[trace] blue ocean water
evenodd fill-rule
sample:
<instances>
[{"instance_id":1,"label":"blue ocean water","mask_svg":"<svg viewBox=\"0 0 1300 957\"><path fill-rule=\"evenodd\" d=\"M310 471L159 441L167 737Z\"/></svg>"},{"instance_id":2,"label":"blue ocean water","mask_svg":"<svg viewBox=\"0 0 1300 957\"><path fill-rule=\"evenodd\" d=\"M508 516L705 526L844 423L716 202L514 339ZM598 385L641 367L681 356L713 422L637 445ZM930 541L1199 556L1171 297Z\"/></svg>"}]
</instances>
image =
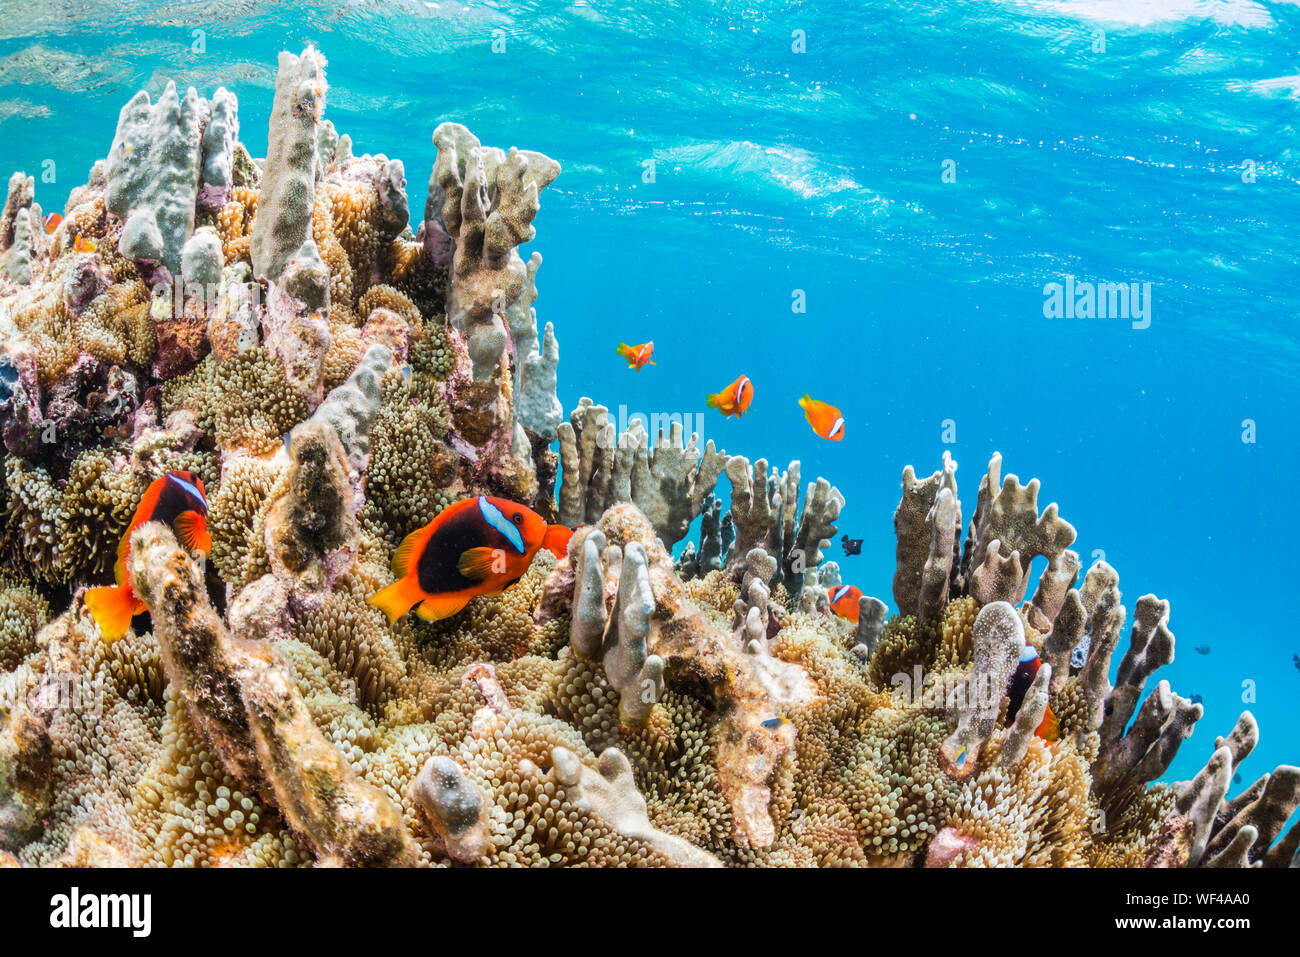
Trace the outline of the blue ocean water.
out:
<instances>
[{"instance_id":1,"label":"blue ocean water","mask_svg":"<svg viewBox=\"0 0 1300 957\"><path fill-rule=\"evenodd\" d=\"M168 78L208 95L220 84L239 95L242 137L255 156L264 154L277 51L316 44L329 60L326 116L363 151L403 158L417 216L434 155L429 134L444 119L465 122L485 143L541 150L564 165L538 216L539 319L554 323L561 343L560 391L567 408L584 394L616 410L702 416L701 441L826 477L847 497L840 530L866 541L861 557L839 559L845 580L889 601L893 563L892 517L904 464L926 475L951 451L967 518L991 452L1004 454L1003 472L1042 480L1041 503L1058 502L1087 565L1098 549L1119 572L1127 606L1149 591L1170 600L1179 656L1158 676L1203 699L1206 715L1170 770L1173 780L1194 774L1245 707L1259 718L1263 737L1234 792L1279 763L1300 763L1295 574L1289 560L1296 453L1299 285L1286 243L1300 222L1295 126L1300 9L1290 4L1169 0L827 4L788 2L523 3L365 2L315 6L254 3L16 2L0 2L0 135L8 167L38 175L37 201L54 210L110 145L119 108L140 87L157 96ZM1151 284L1149 321L1045 317L1045 284L1077 281ZM807 390L844 410L848 437L837 445L815 437L795 401ZM703 399L744 372L757 387L749 416L725 421ZM616 342L655 340L658 365L634 374L613 354Z\"/></svg>"}]
</instances>

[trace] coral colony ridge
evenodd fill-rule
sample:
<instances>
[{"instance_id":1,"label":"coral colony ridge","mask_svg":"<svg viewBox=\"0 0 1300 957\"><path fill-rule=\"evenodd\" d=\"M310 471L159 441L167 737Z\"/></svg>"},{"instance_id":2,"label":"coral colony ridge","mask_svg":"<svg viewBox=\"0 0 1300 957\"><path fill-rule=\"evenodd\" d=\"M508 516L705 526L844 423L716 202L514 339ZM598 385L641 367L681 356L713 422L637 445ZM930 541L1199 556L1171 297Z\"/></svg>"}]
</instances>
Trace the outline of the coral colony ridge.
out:
<instances>
[{"instance_id":1,"label":"coral colony ridge","mask_svg":"<svg viewBox=\"0 0 1300 957\"><path fill-rule=\"evenodd\" d=\"M1300 800L1300 768L1282 766L1227 802L1228 785L1260 734L1249 711L1227 724L1193 781L1158 783L1204 710L1158 678L1175 653L1168 603L1149 593L1123 603L1117 572L1103 561L1081 567L1072 526L993 456L964 509L951 457L925 478L906 468L896 518L895 617L878 598L861 597L856 624L829 611L840 573L826 555L844 499L828 481L699 445L676 427L654 438L636 421L621 433L606 408L586 399L566 417L557 398L558 334L534 312L540 254L519 254L558 163L534 151L486 147L464 126L445 122L432 132L435 166L414 231L403 162L357 154L326 118L325 59L311 49L280 56L265 159L253 159L239 140L238 102L228 91L139 93L122 108L111 148L50 223L26 174L11 177L0 226L0 468L0 862L13 866L612 865L654 866L1287 866L1295 860L1300 827L1284 828ZM483 495L519 503L575 531L560 559L541 549L516 586L436 622L409 613L392 622L366 599L392 583L396 545L453 503ZM124 579L147 611L119 641L108 640L86 607L86 590L111 584L118 546L151 482L187 470L206 488L210 552L186 549L169 523L144 521L127 536ZM1029 645L1042 662L1014 713L1005 690ZM702 537L671 556L702 515Z\"/></svg>"}]
</instances>

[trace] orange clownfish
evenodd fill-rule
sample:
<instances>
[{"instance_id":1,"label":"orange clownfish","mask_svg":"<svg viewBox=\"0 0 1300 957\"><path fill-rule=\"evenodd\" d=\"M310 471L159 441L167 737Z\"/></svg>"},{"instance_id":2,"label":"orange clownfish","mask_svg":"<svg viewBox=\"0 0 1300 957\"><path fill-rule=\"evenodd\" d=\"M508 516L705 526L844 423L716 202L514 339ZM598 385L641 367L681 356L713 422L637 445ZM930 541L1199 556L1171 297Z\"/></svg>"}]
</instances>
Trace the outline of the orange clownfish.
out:
<instances>
[{"instance_id":1,"label":"orange clownfish","mask_svg":"<svg viewBox=\"0 0 1300 957\"><path fill-rule=\"evenodd\" d=\"M806 419L819 437L834 441L842 441L845 431L845 425L843 416L839 409L822 401L813 399L806 392L799 402L805 413Z\"/></svg>"},{"instance_id":2,"label":"orange clownfish","mask_svg":"<svg viewBox=\"0 0 1300 957\"><path fill-rule=\"evenodd\" d=\"M1019 664L1008 682L1006 693L1010 700L1007 715L1008 725L1013 721L1021 706L1028 690L1039 670L1041 663L1037 650L1031 645L1026 644L1022 650ZM1049 742L1055 742L1059 737L1059 723L1049 704L1043 718L1035 732L1037 736Z\"/></svg>"},{"instance_id":3,"label":"orange clownfish","mask_svg":"<svg viewBox=\"0 0 1300 957\"><path fill-rule=\"evenodd\" d=\"M119 544L114 569L116 585L91 588L85 594L85 605L97 623L105 642L114 642L124 636L134 616L146 610L146 606L134 595L127 572L130 556L130 539L133 532L141 526L152 521L163 522L171 527L187 551L205 555L210 551L211 541L206 524L206 493L201 479L190 470L178 470L167 473L150 484Z\"/></svg>"},{"instance_id":4,"label":"orange clownfish","mask_svg":"<svg viewBox=\"0 0 1300 957\"><path fill-rule=\"evenodd\" d=\"M77 233L74 243L74 250L79 253L92 253L96 251L96 246L94 242L83 237L81 233Z\"/></svg>"},{"instance_id":5,"label":"orange clownfish","mask_svg":"<svg viewBox=\"0 0 1300 957\"><path fill-rule=\"evenodd\" d=\"M639 371L647 364L658 365L651 359L654 349L654 345L651 341L646 343L634 346L621 342L616 350L617 354L627 359L630 368Z\"/></svg>"},{"instance_id":6,"label":"orange clownfish","mask_svg":"<svg viewBox=\"0 0 1300 957\"><path fill-rule=\"evenodd\" d=\"M46 234L53 234L64 219L58 212L52 212L42 217L43 228Z\"/></svg>"},{"instance_id":7,"label":"orange clownfish","mask_svg":"<svg viewBox=\"0 0 1300 957\"><path fill-rule=\"evenodd\" d=\"M833 587L829 590L830 608L837 615L854 623L858 623L860 612L859 600L864 596L860 589L849 585L839 585Z\"/></svg>"},{"instance_id":8,"label":"orange clownfish","mask_svg":"<svg viewBox=\"0 0 1300 957\"><path fill-rule=\"evenodd\" d=\"M754 389L752 383L747 376L741 375L720 393L706 395L706 403L709 408L716 408L725 416L741 417L748 410L753 399Z\"/></svg>"},{"instance_id":9,"label":"orange clownfish","mask_svg":"<svg viewBox=\"0 0 1300 957\"><path fill-rule=\"evenodd\" d=\"M540 515L528 508L505 499L481 496L457 502L442 511L432 522L405 537L392 558L392 571L398 580L370 597L367 602L383 610L392 623L418 604L417 615L427 621L438 621L460 612L474 596L500 594L524 575L540 548L545 547L558 557L564 557L572 532L562 525L548 525Z\"/></svg>"}]
</instances>

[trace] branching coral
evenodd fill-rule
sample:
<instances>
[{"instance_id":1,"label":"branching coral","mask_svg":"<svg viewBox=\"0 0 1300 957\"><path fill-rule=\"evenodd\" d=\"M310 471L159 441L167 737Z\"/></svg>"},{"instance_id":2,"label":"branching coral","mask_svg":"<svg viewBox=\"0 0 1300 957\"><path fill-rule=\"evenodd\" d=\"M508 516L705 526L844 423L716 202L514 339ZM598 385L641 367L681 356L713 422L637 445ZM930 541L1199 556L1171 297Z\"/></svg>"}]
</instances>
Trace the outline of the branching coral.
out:
<instances>
[{"instance_id":1,"label":"branching coral","mask_svg":"<svg viewBox=\"0 0 1300 957\"><path fill-rule=\"evenodd\" d=\"M731 512L736 532L736 546L732 553L732 567L754 547L761 547L779 559L779 573L787 591L797 595L806 579L814 581L823 556L822 549L828 545L838 529L834 524L845 501L837 489L821 478L807 487L800 509L800 462L791 462L785 473L772 470L769 476L767 460L759 459L751 466L745 457L735 456L726 461L725 470L732 487Z\"/></svg>"}]
</instances>

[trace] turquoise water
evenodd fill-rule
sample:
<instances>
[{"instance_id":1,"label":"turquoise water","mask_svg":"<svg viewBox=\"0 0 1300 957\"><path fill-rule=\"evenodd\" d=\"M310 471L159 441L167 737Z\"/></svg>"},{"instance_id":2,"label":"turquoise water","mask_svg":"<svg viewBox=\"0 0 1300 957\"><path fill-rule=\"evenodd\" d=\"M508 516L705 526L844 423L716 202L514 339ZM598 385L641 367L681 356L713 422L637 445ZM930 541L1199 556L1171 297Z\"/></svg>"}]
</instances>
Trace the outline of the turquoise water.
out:
<instances>
[{"instance_id":1,"label":"turquoise water","mask_svg":"<svg viewBox=\"0 0 1300 957\"><path fill-rule=\"evenodd\" d=\"M1295 322L1300 296L1288 243L1300 220L1294 151L1300 10L1290 5L1200 2L832 4L700 2L559 4L360 3L293 8L253 3L0 3L0 130L8 168L38 175L37 202L56 209L110 145L119 107L140 87L159 94L168 77L208 95L220 84L239 95L243 141L263 155L277 51L315 43L329 59L327 117L363 151L403 158L417 214L434 156L429 134L444 119L464 121L485 143L541 150L564 165L538 216L539 318L554 323L561 343L560 391L567 408L585 394L615 410L702 414L704 435L732 453L803 462L804 479L825 475L848 498L840 530L867 540L861 557L839 559L845 579L888 601L893 567L892 516L905 463L928 475L952 451L967 517L990 453L1003 452L1004 472L1041 479L1043 493L1077 529L1085 565L1097 548L1120 573L1126 606L1148 591L1170 600L1179 658L1161 673L1182 695L1201 694L1207 713L1169 773L1190 777L1246 706L1261 720L1262 742L1243 770L1243 786L1279 763L1299 763L1300 674L1292 664L1296 576L1289 559L1297 455ZM1043 286L1065 279L1152 284L1149 328L1121 319L1045 318ZM841 407L848 438L835 446L812 435L795 400L806 390ZM757 387L751 414L736 422L706 410L703 399L743 372ZM658 365L634 375L612 351L618 341L655 341ZM807 313L792 313L793 290L805 291ZM1242 442L1245 419L1254 420L1256 442Z\"/></svg>"}]
</instances>

